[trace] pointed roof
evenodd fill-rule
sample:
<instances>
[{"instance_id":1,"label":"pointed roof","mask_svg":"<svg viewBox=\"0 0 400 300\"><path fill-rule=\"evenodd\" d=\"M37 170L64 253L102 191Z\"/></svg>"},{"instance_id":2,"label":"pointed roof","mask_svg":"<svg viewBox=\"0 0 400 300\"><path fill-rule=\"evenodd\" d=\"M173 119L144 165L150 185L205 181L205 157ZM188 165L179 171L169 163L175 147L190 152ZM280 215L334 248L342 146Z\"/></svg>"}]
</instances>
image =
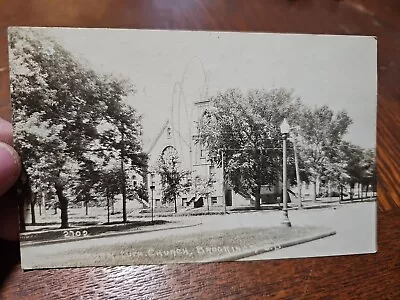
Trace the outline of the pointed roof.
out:
<instances>
[{"instance_id":1,"label":"pointed roof","mask_svg":"<svg viewBox=\"0 0 400 300\"><path fill-rule=\"evenodd\" d=\"M164 124L156 137L150 145L150 146L146 152L148 154L150 154L161 138L166 129L167 129L169 125L173 131L179 138L182 141L186 144L186 146L190 147L190 141L187 141L180 133L175 127L171 126L171 123L168 119Z\"/></svg>"},{"instance_id":2,"label":"pointed roof","mask_svg":"<svg viewBox=\"0 0 400 300\"><path fill-rule=\"evenodd\" d=\"M167 128L170 123L168 119L164 124L160 131L156 137L150 145L149 149L145 152L148 154L153 150L155 146L162 136L162 135Z\"/></svg>"}]
</instances>

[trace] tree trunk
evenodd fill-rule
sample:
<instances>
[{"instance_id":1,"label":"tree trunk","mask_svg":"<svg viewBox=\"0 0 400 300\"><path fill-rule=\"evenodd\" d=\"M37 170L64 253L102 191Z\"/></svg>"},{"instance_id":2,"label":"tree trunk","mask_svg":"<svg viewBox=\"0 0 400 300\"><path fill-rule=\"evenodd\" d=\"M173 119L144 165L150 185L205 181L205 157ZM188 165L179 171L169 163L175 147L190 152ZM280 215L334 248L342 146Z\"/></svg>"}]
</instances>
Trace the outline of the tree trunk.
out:
<instances>
[{"instance_id":1,"label":"tree trunk","mask_svg":"<svg viewBox=\"0 0 400 300\"><path fill-rule=\"evenodd\" d=\"M332 199L331 194L331 183L332 182L328 181L328 197L330 201Z\"/></svg>"},{"instance_id":2,"label":"tree trunk","mask_svg":"<svg viewBox=\"0 0 400 300\"><path fill-rule=\"evenodd\" d=\"M23 203L18 206L19 220L19 222L20 232L24 232L26 231L25 216L25 206Z\"/></svg>"},{"instance_id":3,"label":"tree trunk","mask_svg":"<svg viewBox=\"0 0 400 300\"><path fill-rule=\"evenodd\" d=\"M343 185L340 185L340 195L339 202L340 204L343 200Z\"/></svg>"},{"instance_id":4,"label":"tree trunk","mask_svg":"<svg viewBox=\"0 0 400 300\"><path fill-rule=\"evenodd\" d=\"M360 197L360 183L358 183L358 200Z\"/></svg>"},{"instance_id":5,"label":"tree trunk","mask_svg":"<svg viewBox=\"0 0 400 300\"><path fill-rule=\"evenodd\" d=\"M317 187L316 180L312 181L311 180L313 194L312 195L312 201L315 202L316 202L317 196Z\"/></svg>"},{"instance_id":6,"label":"tree trunk","mask_svg":"<svg viewBox=\"0 0 400 300\"><path fill-rule=\"evenodd\" d=\"M61 213L61 228L68 228L68 199L63 194L63 189L61 184L60 183L56 183L55 186L57 196L59 200Z\"/></svg>"},{"instance_id":7,"label":"tree trunk","mask_svg":"<svg viewBox=\"0 0 400 300\"><path fill-rule=\"evenodd\" d=\"M43 207L43 215L46 215L46 206L44 193L42 191L41 196L40 204L41 202L41 207Z\"/></svg>"},{"instance_id":8,"label":"tree trunk","mask_svg":"<svg viewBox=\"0 0 400 300\"><path fill-rule=\"evenodd\" d=\"M317 197L320 193L321 187L321 183L320 178L321 177L317 176L315 184L316 184L316 199Z\"/></svg>"},{"instance_id":9,"label":"tree trunk","mask_svg":"<svg viewBox=\"0 0 400 300\"><path fill-rule=\"evenodd\" d=\"M88 213L88 201L85 201L85 214L87 217Z\"/></svg>"},{"instance_id":10,"label":"tree trunk","mask_svg":"<svg viewBox=\"0 0 400 300\"><path fill-rule=\"evenodd\" d=\"M261 208L261 193L260 195L261 189L261 185L259 185L261 184L257 185L256 193L254 194L256 194L255 201L255 208L256 210L260 210Z\"/></svg>"},{"instance_id":11,"label":"tree trunk","mask_svg":"<svg viewBox=\"0 0 400 300\"><path fill-rule=\"evenodd\" d=\"M174 197L174 211L176 215L177 212L177 197Z\"/></svg>"},{"instance_id":12,"label":"tree trunk","mask_svg":"<svg viewBox=\"0 0 400 300\"><path fill-rule=\"evenodd\" d=\"M126 198L126 193L125 178L123 179L122 188L122 202L123 208L122 206L123 221L124 223L127 222L127 218L126 203L127 199Z\"/></svg>"},{"instance_id":13,"label":"tree trunk","mask_svg":"<svg viewBox=\"0 0 400 300\"><path fill-rule=\"evenodd\" d=\"M109 225L110 221L110 203L109 199L110 200L108 195L108 193L106 197L107 199L107 222Z\"/></svg>"},{"instance_id":14,"label":"tree trunk","mask_svg":"<svg viewBox=\"0 0 400 300\"><path fill-rule=\"evenodd\" d=\"M125 147L124 140L124 132L122 132L121 141L122 145L121 152L121 158L120 156L121 164L121 180L122 198L122 202L123 208L122 206L123 221L124 223L127 222L126 202L127 201L126 196L126 182L124 166Z\"/></svg>"},{"instance_id":15,"label":"tree trunk","mask_svg":"<svg viewBox=\"0 0 400 300\"><path fill-rule=\"evenodd\" d=\"M354 195L355 183L351 183L350 188L350 200L353 200L354 199Z\"/></svg>"},{"instance_id":16,"label":"tree trunk","mask_svg":"<svg viewBox=\"0 0 400 300\"><path fill-rule=\"evenodd\" d=\"M35 211L35 204L33 198L30 202L31 219L31 224L34 225L36 224Z\"/></svg>"}]
</instances>

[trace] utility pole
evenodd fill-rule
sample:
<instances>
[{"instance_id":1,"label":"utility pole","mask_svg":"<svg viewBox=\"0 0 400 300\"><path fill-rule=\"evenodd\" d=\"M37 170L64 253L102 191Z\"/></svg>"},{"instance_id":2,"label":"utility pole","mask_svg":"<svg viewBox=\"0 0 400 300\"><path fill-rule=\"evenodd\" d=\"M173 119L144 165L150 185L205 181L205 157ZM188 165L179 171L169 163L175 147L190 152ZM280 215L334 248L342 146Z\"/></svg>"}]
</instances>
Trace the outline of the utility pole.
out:
<instances>
[{"instance_id":1,"label":"utility pole","mask_svg":"<svg viewBox=\"0 0 400 300\"><path fill-rule=\"evenodd\" d=\"M154 197L155 183L154 179L155 175L154 173L151 173L151 183L150 187L151 191L151 221L153 225L154 219Z\"/></svg>"},{"instance_id":2,"label":"utility pole","mask_svg":"<svg viewBox=\"0 0 400 300\"><path fill-rule=\"evenodd\" d=\"M295 165L296 177L298 194L299 202L299 207L301 210L302 206L301 186L299 170L299 167L297 149L297 142L296 140L297 134L296 132L296 136L293 137L294 156L295 160Z\"/></svg>"}]
</instances>

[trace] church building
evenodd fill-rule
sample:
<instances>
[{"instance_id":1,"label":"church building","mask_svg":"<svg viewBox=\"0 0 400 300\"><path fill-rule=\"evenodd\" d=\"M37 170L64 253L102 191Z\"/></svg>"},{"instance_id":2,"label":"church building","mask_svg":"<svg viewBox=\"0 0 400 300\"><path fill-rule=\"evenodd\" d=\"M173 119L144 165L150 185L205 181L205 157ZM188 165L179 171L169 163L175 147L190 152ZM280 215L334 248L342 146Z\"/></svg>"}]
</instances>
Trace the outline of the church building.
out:
<instances>
[{"instance_id":1,"label":"church building","mask_svg":"<svg viewBox=\"0 0 400 300\"><path fill-rule=\"evenodd\" d=\"M164 203L163 190L161 177L157 172L157 165L161 156L164 161L167 161L173 157L178 158L176 168L180 171L187 171L188 175L183 180L194 185L198 182L207 182L210 184L203 188L202 193L197 193L196 189L182 193L176 201L177 205L179 209L186 208L211 207L220 206L218 207L248 206L252 204L251 196L240 195L233 192L231 188L224 183L222 168L211 163L207 148L196 142L195 138L198 133L197 127L197 123L204 114L210 101L198 101L193 104L194 120L190 120L190 126L176 126L176 122L170 119L165 122L158 134L153 140L147 152L149 156L147 180L147 184L149 195L150 206L153 198L154 207L172 206L174 203ZM150 186L154 187L153 191Z\"/></svg>"}]
</instances>

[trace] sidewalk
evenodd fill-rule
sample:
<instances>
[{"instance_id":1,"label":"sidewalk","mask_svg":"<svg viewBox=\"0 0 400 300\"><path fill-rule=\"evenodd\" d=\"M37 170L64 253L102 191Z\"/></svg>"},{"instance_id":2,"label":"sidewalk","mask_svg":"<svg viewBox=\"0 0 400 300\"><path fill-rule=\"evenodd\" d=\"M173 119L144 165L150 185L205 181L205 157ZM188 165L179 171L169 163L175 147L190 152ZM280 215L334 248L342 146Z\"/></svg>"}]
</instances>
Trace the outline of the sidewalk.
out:
<instances>
[{"instance_id":1,"label":"sidewalk","mask_svg":"<svg viewBox=\"0 0 400 300\"><path fill-rule=\"evenodd\" d=\"M82 236L64 237L64 232L82 232L84 229L80 228L58 229L61 234L59 238L49 240L27 241L21 241L20 244L21 247L39 246L51 244L62 243L66 243L70 242L102 238L113 237L135 234L142 233L158 231L186 228L198 226L202 224L201 222L171 222L160 225L151 225L155 227L150 228L146 227L137 227L121 231L111 231L98 234L87 234L86 236Z\"/></svg>"},{"instance_id":2,"label":"sidewalk","mask_svg":"<svg viewBox=\"0 0 400 300\"><path fill-rule=\"evenodd\" d=\"M302 202L302 206L300 209L298 203L288 203L288 210L311 209L326 208L330 208L335 207L339 205L338 201L327 202L323 202L319 201L313 202L310 200L308 201ZM256 210L253 206L243 207L233 209L226 211L229 213L242 213L246 212L269 211L278 211L282 210L282 204L262 204L260 210Z\"/></svg>"},{"instance_id":3,"label":"sidewalk","mask_svg":"<svg viewBox=\"0 0 400 300\"><path fill-rule=\"evenodd\" d=\"M340 205L347 204L366 202L373 202L377 201L377 197L370 198L352 199L343 199L343 201L342 201L337 197L333 197L332 199L326 198L322 198L315 200L317 201L307 200L303 200L302 203L302 209L326 208L331 207L336 207ZM299 209L299 204L297 203L291 203L288 205L288 209Z\"/></svg>"},{"instance_id":4,"label":"sidewalk","mask_svg":"<svg viewBox=\"0 0 400 300\"><path fill-rule=\"evenodd\" d=\"M203 263L219 262L230 261L236 261L244 258L248 258L254 256L268 252L270 252L281 249L290 247L320 239L332 236L336 234L336 231L330 230L317 234L308 236L301 238L295 239L281 243L277 243L273 245L270 245L266 247L258 247L238 253L228 255L216 258L213 258L201 261Z\"/></svg>"}]
</instances>

